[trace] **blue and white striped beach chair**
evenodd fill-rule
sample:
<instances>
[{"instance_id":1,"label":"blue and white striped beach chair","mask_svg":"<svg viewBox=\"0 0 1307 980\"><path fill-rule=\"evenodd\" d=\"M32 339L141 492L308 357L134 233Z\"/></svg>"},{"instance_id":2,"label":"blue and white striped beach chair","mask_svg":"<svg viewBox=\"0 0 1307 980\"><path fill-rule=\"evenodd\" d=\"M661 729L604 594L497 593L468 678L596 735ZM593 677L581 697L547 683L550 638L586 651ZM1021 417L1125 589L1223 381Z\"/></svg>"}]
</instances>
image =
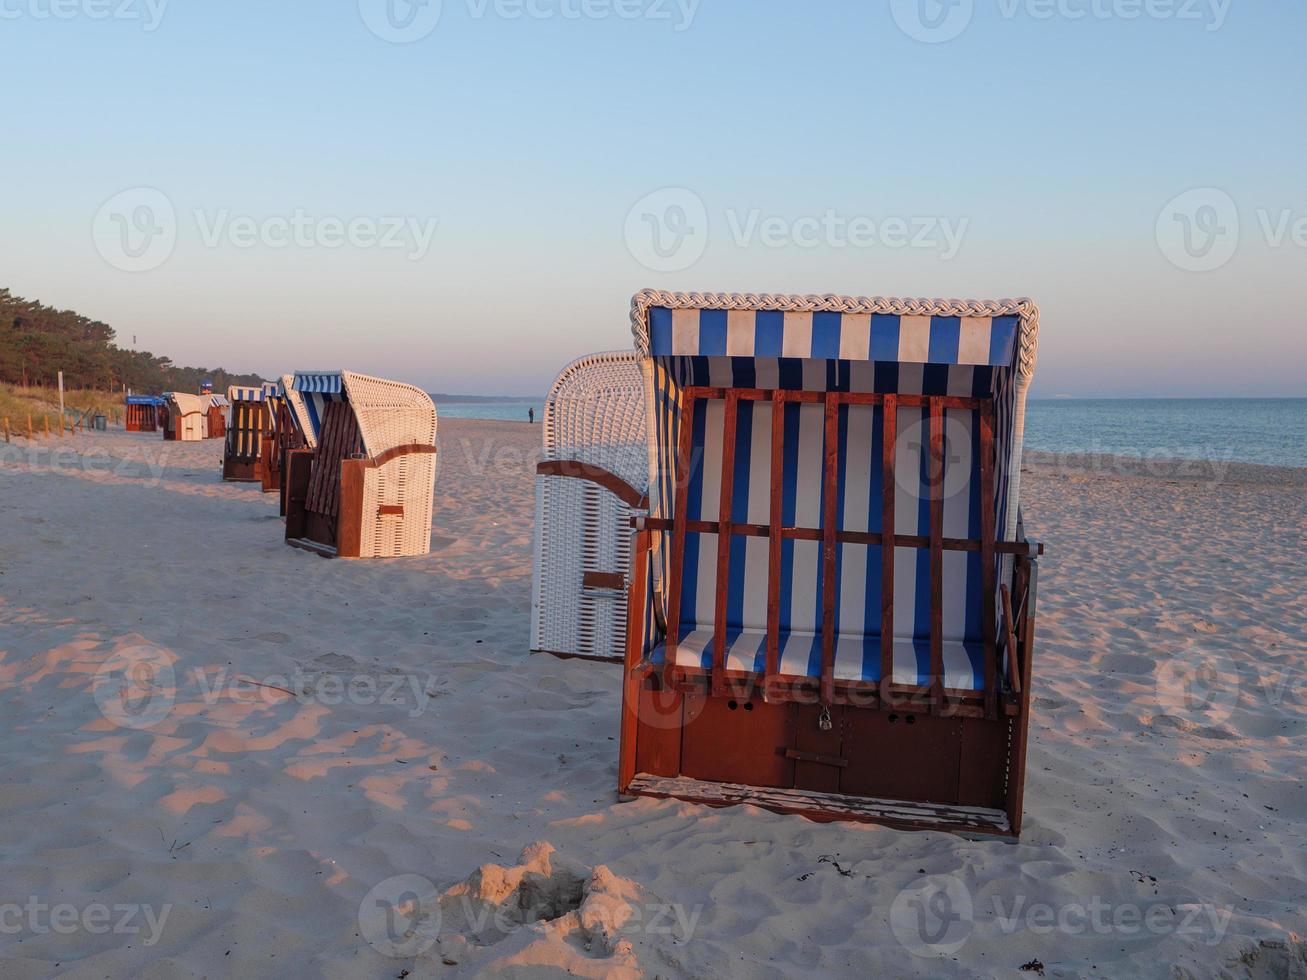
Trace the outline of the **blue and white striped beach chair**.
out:
<instances>
[{"instance_id":1,"label":"blue and white striped beach chair","mask_svg":"<svg viewBox=\"0 0 1307 980\"><path fill-rule=\"evenodd\" d=\"M871 820L909 827L942 827L1013 836L1019 833L1028 711L1036 548L1025 541L1019 525L1020 454L1025 395L1034 368L1038 315L1033 303L661 293L647 290L633 301L633 325L647 383L651 460L650 509L634 545L620 791L722 803L746 802L816 817Z\"/></svg>"},{"instance_id":2,"label":"blue and white striped beach chair","mask_svg":"<svg viewBox=\"0 0 1307 980\"><path fill-rule=\"evenodd\" d=\"M264 437L272 431L268 399L268 386L233 386L228 387L226 396L229 406L224 448L223 479L230 482L259 482L262 476L259 464Z\"/></svg>"}]
</instances>

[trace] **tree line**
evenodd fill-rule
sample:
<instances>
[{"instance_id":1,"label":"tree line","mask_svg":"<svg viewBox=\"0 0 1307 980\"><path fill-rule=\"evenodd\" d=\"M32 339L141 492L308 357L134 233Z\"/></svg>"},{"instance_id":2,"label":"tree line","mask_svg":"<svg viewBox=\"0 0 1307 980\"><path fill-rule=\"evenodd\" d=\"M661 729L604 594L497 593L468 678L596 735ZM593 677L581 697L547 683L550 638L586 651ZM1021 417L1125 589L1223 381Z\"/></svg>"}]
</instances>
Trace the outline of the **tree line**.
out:
<instances>
[{"instance_id":1,"label":"tree line","mask_svg":"<svg viewBox=\"0 0 1307 980\"><path fill-rule=\"evenodd\" d=\"M215 392L225 391L228 385L258 385L263 379L253 374L234 374L222 368L184 367L173 364L168 357L122 348L115 343L116 333L108 324L69 310L60 310L12 295L10 289L0 287L0 383L28 386L57 386L57 374L62 369L66 388L117 392L127 388L137 393L156 394L166 391L197 392L203 379L212 380Z\"/></svg>"}]
</instances>

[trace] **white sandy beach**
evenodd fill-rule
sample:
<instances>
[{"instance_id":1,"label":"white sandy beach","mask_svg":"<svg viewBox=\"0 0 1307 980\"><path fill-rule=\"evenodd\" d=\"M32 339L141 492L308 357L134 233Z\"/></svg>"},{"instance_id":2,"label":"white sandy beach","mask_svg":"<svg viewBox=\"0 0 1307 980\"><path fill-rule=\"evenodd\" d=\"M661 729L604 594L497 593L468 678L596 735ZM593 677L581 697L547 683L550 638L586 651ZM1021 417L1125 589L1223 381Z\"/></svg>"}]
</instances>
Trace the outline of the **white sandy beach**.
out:
<instances>
[{"instance_id":1,"label":"white sandy beach","mask_svg":"<svg viewBox=\"0 0 1307 980\"><path fill-rule=\"evenodd\" d=\"M275 495L219 480L221 443L164 443L157 435L113 433L0 448L0 978L611 976L684 977L1025 977L1066 977L1307 978L1307 690L1307 472L1230 466L1218 484L1200 470L1032 460L1023 490L1028 533L1043 541L1025 832L1019 845L643 799L615 799L620 668L527 654L536 426L442 420L432 555L393 561L330 561L284 546ZM902 926L912 887L930 875L952 883L961 919L934 945ZM168 665L143 712L123 715L119 666L135 656ZM1180 696L1193 667L1214 667L1214 695L1205 705ZM548 911L550 922L519 926L519 906ZM386 902L412 927L386 936ZM475 895L509 909L496 921Z\"/></svg>"}]
</instances>

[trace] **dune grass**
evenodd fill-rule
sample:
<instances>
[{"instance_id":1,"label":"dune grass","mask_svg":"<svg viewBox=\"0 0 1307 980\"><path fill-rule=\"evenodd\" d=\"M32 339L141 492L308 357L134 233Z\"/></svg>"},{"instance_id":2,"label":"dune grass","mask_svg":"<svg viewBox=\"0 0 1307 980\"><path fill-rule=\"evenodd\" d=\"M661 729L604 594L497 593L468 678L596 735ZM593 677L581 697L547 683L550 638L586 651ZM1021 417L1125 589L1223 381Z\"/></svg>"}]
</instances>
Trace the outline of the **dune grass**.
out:
<instances>
[{"instance_id":1,"label":"dune grass","mask_svg":"<svg viewBox=\"0 0 1307 980\"><path fill-rule=\"evenodd\" d=\"M30 416L34 437L44 437L47 425L52 436L57 434L60 426L58 393L55 389L0 385L0 439L3 438L3 420L8 418L11 437L26 437L28 421ZM66 423L70 424L89 411L106 415L112 423L120 422L123 415L122 397L105 392L90 390L71 390L65 392Z\"/></svg>"}]
</instances>

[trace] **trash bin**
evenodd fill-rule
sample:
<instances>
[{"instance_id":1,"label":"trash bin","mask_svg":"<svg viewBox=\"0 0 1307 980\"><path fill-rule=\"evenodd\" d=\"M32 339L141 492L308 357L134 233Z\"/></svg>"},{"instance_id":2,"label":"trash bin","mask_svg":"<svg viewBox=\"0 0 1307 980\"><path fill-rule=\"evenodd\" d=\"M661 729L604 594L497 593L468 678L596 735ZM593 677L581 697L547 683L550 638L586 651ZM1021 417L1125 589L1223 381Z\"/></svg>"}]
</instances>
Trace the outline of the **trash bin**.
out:
<instances>
[{"instance_id":1,"label":"trash bin","mask_svg":"<svg viewBox=\"0 0 1307 980\"><path fill-rule=\"evenodd\" d=\"M95 430L100 431L107 431L107 416L103 414L95 414L93 421Z\"/></svg>"}]
</instances>

